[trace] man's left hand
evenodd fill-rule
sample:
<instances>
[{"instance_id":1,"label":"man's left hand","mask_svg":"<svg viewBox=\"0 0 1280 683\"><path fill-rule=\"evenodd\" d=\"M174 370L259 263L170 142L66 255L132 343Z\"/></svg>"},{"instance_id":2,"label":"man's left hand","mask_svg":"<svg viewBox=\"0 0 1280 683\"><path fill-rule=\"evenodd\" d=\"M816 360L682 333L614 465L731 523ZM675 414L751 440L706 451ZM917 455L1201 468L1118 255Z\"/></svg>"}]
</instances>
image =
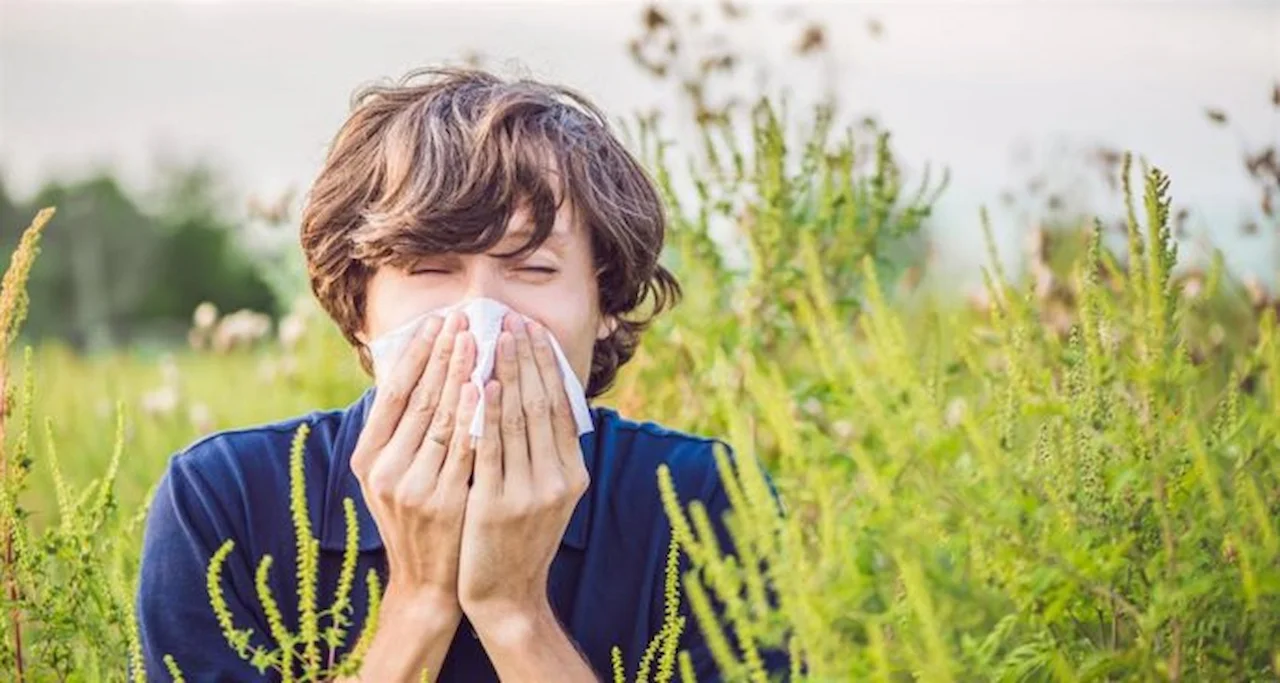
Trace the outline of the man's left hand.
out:
<instances>
[{"instance_id":1,"label":"man's left hand","mask_svg":"<svg viewBox=\"0 0 1280 683\"><path fill-rule=\"evenodd\" d=\"M463 610L483 637L521 639L551 615L547 591L549 569L575 507L589 483L576 426L547 329L537 323L525 324L509 313L497 343L496 381L491 380L484 389L485 421L483 434L476 446L474 477L465 512L459 567L459 599Z\"/></svg>"}]
</instances>

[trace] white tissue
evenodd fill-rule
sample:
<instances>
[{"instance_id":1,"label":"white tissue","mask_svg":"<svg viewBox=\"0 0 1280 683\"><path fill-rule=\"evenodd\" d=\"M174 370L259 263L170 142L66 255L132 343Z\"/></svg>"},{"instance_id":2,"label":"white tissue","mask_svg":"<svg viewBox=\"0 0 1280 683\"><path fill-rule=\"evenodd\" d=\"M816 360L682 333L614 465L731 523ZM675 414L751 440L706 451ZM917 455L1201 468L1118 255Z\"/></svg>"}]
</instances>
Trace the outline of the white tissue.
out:
<instances>
[{"instance_id":1,"label":"white tissue","mask_svg":"<svg viewBox=\"0 0 1280 683\"><path fill-rule=\"evenodd\" d=\"M474 298L425 313L371 341L368 346L373 363L375 376L380 379L393 367L423 320L432 315L443 317L453 310L461 309L468 318L470 331L476 341L476 361L470 380L482 393L486 382L493 377L497 340L502 328L503 316L512 309L501 302L486 298ZM551 346L556 356L570 404L580 436L594 430L583 387L568 362L558 341L548 330ZM480 402L470 428L470 435L476 438L482 436L484 421L484 403ZM518 313L523 320L529 319Z\"/></svg>"}]
</instances>

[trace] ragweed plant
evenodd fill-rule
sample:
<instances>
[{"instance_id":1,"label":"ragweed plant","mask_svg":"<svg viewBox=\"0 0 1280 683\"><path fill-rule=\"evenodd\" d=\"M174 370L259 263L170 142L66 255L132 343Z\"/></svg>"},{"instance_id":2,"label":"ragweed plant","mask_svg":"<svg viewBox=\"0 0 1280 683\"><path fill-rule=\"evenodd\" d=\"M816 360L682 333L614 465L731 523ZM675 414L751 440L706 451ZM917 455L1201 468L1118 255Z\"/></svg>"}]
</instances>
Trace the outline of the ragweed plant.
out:
<instances>
[{"instance_id":1,"label":"ragweed plant","mask_svg":"<svg viewBox=\"0 0 1280 683\"><path fill-rule=\"evenodd\" d=\"M874 265L865 258L863 311L852 319L838 313L822 270L809 268L795 316L807 342L783 358L743 353L732 366L742 379L721 389L713 404L740 456L719 458L733 510L728 517L739 558L721 555L698 505L681 509L663 472L664 500L677 537L694 562L686 583L687 597L721 667L748 680L761 680L755 649L770 637L786 637L797 660L797 680L894 680L908 676L930 680L1267 680L1280 675L1280 372L1274 315L1261 318L1256 344L1236 358L1229 383L1191 362L1181 322L1190 307L1172 284L1176 253L1169 222L1169 179L1157 169L1143 172L1141 208L1129 203L1127 268L1103 250L1100 227L1075 271L1083 299L1065 339L1040 324L1033 293L994 266L988 277L993 309L981 324L956 311L934 310L926 326L912 327L881 290ZM809 381L824 388L819 415L805 418L792 358L809 356ZM773 462L788 514L767 493L755 455ZM729 606L721 617L711 612L703 595L714 596ZM815 243L802 233L797 248L813 262ZM690 374L713 372L714 354ZM1258 377L1245 391L1239 377Z\"/></svg>"},{"instance_id":2,"label":"ragweed plant","mask_svg":"<svg viewBox=\"0 0 1280 683\"><path fill-rule=\"evenodd\" d=\"M851 128L841 129L832 109L817 108L799 140L787 135L787 116L770 100L760 100L742 119L710 120L699 128L704 143L688 162L693 192L682 192L673 170L676 162L656 125L640 125L636 139L668 204L671 228L665 257L689 295L679 307L655 321L652 336L663 344L642 345L608 398L626 412L643 411L679 416L682 429L721 436L728 427L714 404L701 398L721 385L739 390L744 377L734 360L742 355L784 358L785 381L807 394L800 401L820 395L813 358L797 352L806 342L800 321L805 305L801 295L814 277L826 283L825 296L835 316L853 317L865 301L862 271L855 266L867 257L879 264L881 274L908 290L916 285L925 247L919 232L944 184L924 176L914 188L908 186L883 132L870 147L857 141Z\"/></svg>"},{"instance_id":3,"label":"ragweed plant","mask_svg":"<svg viewBox=\"0 0 1280 683\"><path fill-rule=\"evenodd\" d=\"M251 644L252 629L236 627L222 590L222 570L227 558L235 549L234 539L227 539L213 555L208 565L207 584L211 606L228 645L261 672L274 669L285 682L323 681L357 672L369 645L380 608L381 586L377 573L371 569L366 578L370 598L368 617L352 650L338 663L334 655L346 642L352 626L351 590L354 583L359 538L354 503L349 497L343 499L346 534L340 574L331 604L323 610L318 608L319 542L312 532L306 501L304 459L308 426L304 424L296 431L290 452L290 508L297 549L296 573L299 616L296 631L286 623L267 581L274 559L266 554L259 560L255 574L256 593L268 622L272 647Z\"/></svg>"},{"instance_id":4,"label":"ragweed plant","mask_svg":"<svg viewBox=\"0 0 1280 683\"><path fill-rule=\"evenodd\" d=\"M9 350L26 315L26 283L38 250L39 237L55 212L46 208L27 229L5 275L0 300L0 385L4 386L0 426L0 533L4 535L3 594L0 600L5 617L0 623L0 670L8 681L124 679L127 653L137 653L137 641L131 607L132 579L137 564L129 538L138 533L139 518L119 519L114 487L125 447L124 409L117 406L115 435L104 475L78 490L64 479L56 448L56 429L52 420L43 422L43 455L54 483L55 499L51 510L34 509L23 497L39 449L33 447L32 417L37 385L32 371L31 348L26 350L19 394L13 394L8 364ZM39 530L30 523L34 513L48 512L51 523Z\"/></svg>"},{"instance_id":5,"label":"ragweed plant","mask_svg":"<svg viewBox=\"0 0 1280 683\"><path fill-rule=\"evenodd\" d=\"M302 426L296 431L290 454L290 506L298 554L297 575L299 614L297 630L287 624L267 581L274 559L266 554L258 562L255 578L256 594L268 622L271 647L251 644L252 629L237 627L222 590L222 574L227 558L235 549L234 540L227 539L211 557L206 576L210 604L229 647L261 672L276 671L284 682L324 681L357 674L372 639L379 614L382 588L377 572L371 569L366 576L370 609L351 653L335 664L335 652L344 645L352 623L350 594L354 579L359 540L354 503L349 497L343 500L346 525L345 545L339 579L331 606L321 611L317 607L318 559L319 543L312 533L307 510L304 459L307 425ZM673 540L669 548L665 569L664 622L636 664L635 683L668 683L674 680L679 641L685 627L685 619L680 613L679 545ZM626 683L623 653L616 646L613 652L614 682ZM172 676L181 676L181 664L167 657L165 661ZM422 681L434 680L429 671L422 671ZM321 660L320 647L327 647L327 657Z\"/></svg>"},{"instance_id":6,"label":"ragweed plant","mask_svg":"<svg viewBox=\"0 0 1280 683\"><path fill-rule=\"evenodd\" d=\"M779 116L757 109L750 144L735 146L726 129L706 128L719 164L695 171L695 199L676 193L659 150L656 171L674 209L668 261L691 295L658 324L604 402L684 430L718 436L735 450L715 453L732 512L716 521L701 505L678 505L668 473L657 478L672 529L664 620L645 652L614 652L613 680L693 681L689 657L678 650L681 636L699 630L728 679L762 681L761 652L779 646L792 652L792 680L1273 680L1280 675L1280 355L1274 307L1252 305L1224 286L1225 274L1215 268L1195 297L1175 275L1168 178L1150 168L1129 188L1124 248L1110 254L1096 225L1075 253L1055 264L1066 312L1050 326L1037 284L991 261L987 302L978 312L903 295L910 267L889 255L926 215L928 194L906 192L883 140L862 166L847 143L818 136L797 148L777 133ZM125 407L98 413L85 394L120 392L128 405L154 368L134 358L85 359L48 347L26 354L21 374L7 371L43 213L21 243L0 292L4 410L0 412L0 530L5 540L0 618L0 677L16 681L141 679L141 658L132 606L145 491L165 462L156 454L194 436L170 417L139 418ZM365 576L372 616L356 624L349 595L357 583L355 507L346 500L347 534L338 587L326 597L315 580L317 543L304 510L302 432L291 451L291 508L298 562L278 584L282 561L258 557L254 576L269 632L253 634L235 622L221 593L227 560L242 550L229 541L207 566L210 604L229 646L264 671L297 682L354 673L373 633L382 587L376 572ZM235 422L343 402L362 389L359 371L330 362L348 349L331 329L304 340L303 375L249 400L226 389L225 376L253 372L255 357L182 357L184 389ZM271 588L283 582L298 593L298 618L282 614ZM732 263L718 225L743 249L742 267ZM166 674L182 681L181 661L164 658ZM717 521L735 543L727 554Z\"/></svg>"},{"instance_id":7,"label":"ragweed plant","mask_svg":"<svg viewBox=\"0 0 1280 683\"><path fill-rule=\"evenodd\" d=\"M679 613L681 601L679 566L681 554L679 545L674 537L670 544L664 571L664 618L658 633L653 637L638 661L634 679L627 678L623 652L616 645L612 651L612 683L627 683L629 679L635 683L669 683L674 680L677 655L681 655L682 666L689 667L687 654L679 652L678 645L681 636L685 631L685 617Z\"/></svg>"}]
</instances>

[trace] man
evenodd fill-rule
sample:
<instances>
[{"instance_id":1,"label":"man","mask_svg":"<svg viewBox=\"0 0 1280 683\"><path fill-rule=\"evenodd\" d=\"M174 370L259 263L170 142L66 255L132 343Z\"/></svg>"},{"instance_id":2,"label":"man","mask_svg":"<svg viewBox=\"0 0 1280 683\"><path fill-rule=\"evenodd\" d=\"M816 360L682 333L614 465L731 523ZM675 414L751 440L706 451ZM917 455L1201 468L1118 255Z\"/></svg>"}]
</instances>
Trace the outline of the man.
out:
<instances>
[{"instance_id":1,"label":"man","mask_svg":"<svg viewBox=\"0 0 1280 683\"><path fill-rule=\"evenodd\" d=\"M375 377L375 387L345 410L314 413L281 423L209 436L173 458L149 513L138 593L138 612L144 660L151 679L169 680L162 659L170 654L190 681L255 680L262 677L226 644L207 595L206 568L225 539L235 540L220 583L237 628L253 628L253 644L272 648L270 625L254 589L254 567L264 554L275 560L269 583L287 626L297 630L296 550L289 510L288 447L299 425L307 425L305 471L310 521L320 546L320 596L333 595L346 537L342 499L355 500L359 534L358 578L373 567L384 580L381 608L359 681L417 681L423 669L440 681L593 681L610 674L610 649L619 645L629 674L662 623L669 528L655 482L658 465L669 466L680 502L702 501L727 545L722 519L728 503L713 458L714 441L623 418L609 408L593 407L583 434L575 423L565 376L591 399L605 391L636 348L647 323L679 297L677 280L658 263L666 224L654 184L587 100L567 89L525 80L511 83L480 71L433 70L361 92L309 194L300 227L313 292ZM492 352L493 378L469 381L480 352L464 315L422 315L481 299L509 308ZM692 617L681 639L701 682L720 676ZM376 368L370 344L407 325L416 326L397 361ZM358 585L353 597L356 625L363 624L369 601ZM773 652L767 660L771 672L785 672L785 658ZM477 410L484 411L478 440L469 427ZM557 366L557 349L570 370Z\"/></svg>"}]
</instances>

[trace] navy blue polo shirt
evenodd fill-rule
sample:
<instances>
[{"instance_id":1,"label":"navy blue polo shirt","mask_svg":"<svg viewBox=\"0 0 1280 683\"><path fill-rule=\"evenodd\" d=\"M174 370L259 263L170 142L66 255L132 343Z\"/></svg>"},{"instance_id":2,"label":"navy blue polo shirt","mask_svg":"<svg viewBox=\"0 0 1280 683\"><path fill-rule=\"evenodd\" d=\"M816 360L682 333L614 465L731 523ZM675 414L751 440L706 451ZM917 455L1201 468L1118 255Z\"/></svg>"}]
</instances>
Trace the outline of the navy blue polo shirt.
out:
<instances>
[{"instance_id":1,"label":"navy blue polo shirt","mask_svg":"<svg viewBox=\"0 0 1280 683\"><path fill-rule=\"evenodd\" d=\"M302 422L310 426L305 455L305 480L310 522L320 547L318 608L331 605L344 551L345 524L342 501L347 496L356 503L360 554L352 594L354 625L337 657L350 650L366 617L368 599L365 576L374 568L386 587L388 575L383 543L348 464L372 401L372 388L347 409L314 413L265 426L218 433L202 439L172 458L148 513L136 603L144 663L149 680L171 681L162 658L171 654L189 682L279 680L278 673L261 674L227 645L210 605L206 581L208 560L227 538L236 544L224 567L222 587L237 628L252 628L251 644L275 648L254 587L255 570L264 554L273 556L269 585L290 631L297 632L296 542L289 507L289 456L291 440ZM721 518L729 506L712 453L717 441L623 418L609 408L593 407L594 431L582 436L582 449L592 483L575 509L550 570L548 592L553 611L599 676L611 681L611 647L620 646L629 678L663 622L665 569L671 531L658 493L656 469L666 463L682 503L701 500L716 523L722 548L732 548ZM499 679L465 616L448 651L438 680L474 683ZM698 681L719 681L719 674L691 615L680 645L691 652ZM769 672L784 675L789 667L784 652L768 652L766 659ZM689 615L687 600L682 600L682 613Z\"/></svg>"}]
</instances>

